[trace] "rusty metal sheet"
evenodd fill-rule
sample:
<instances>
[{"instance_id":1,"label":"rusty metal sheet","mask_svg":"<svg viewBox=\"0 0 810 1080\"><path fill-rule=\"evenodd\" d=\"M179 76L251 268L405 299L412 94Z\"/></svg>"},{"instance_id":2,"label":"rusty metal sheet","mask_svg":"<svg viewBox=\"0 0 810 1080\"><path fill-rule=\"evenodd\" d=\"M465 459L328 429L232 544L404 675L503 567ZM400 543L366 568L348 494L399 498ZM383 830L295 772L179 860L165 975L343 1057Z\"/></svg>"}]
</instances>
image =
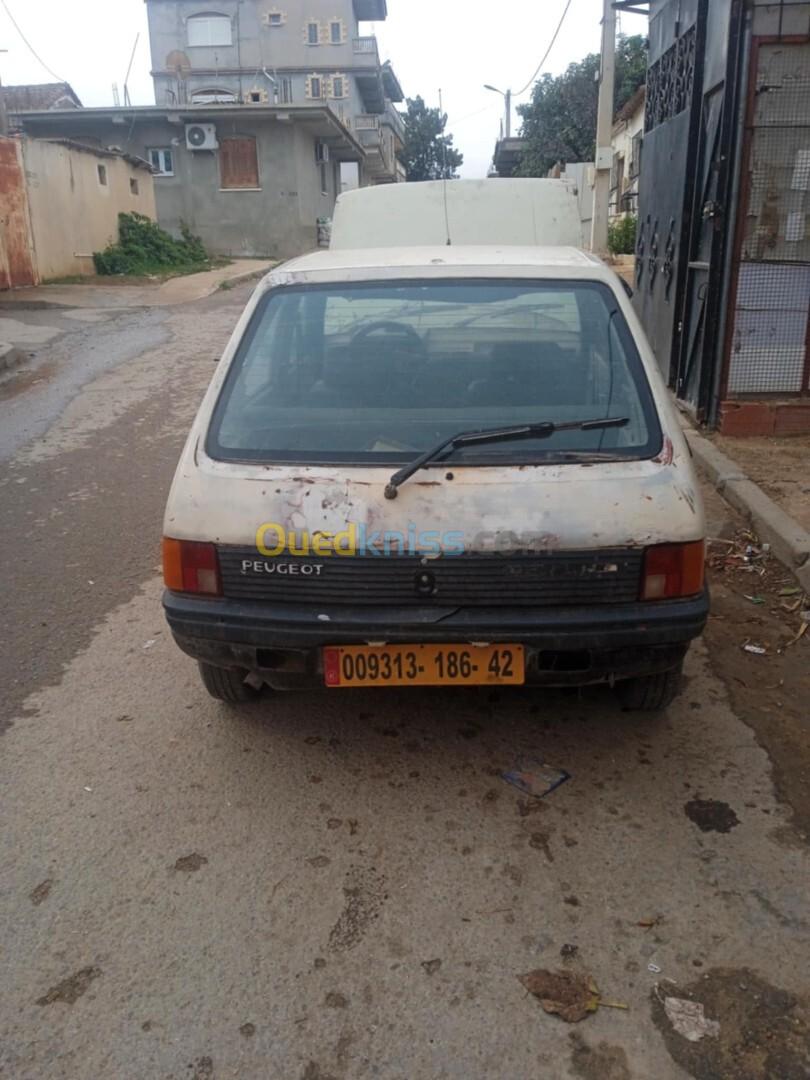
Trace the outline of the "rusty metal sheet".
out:
<instances>
[{"instance_id":1,"label":"rusty metal sheet","mask_svg":"<svg viewBox=\"0 0 810 1080\"><path fill-rule=\"evenodd\" d=\"M24 171L22 165L19 143L15 139L0 137L0 290L36 284L36 276L33 261Z\"/></svg>"}]
</instances>

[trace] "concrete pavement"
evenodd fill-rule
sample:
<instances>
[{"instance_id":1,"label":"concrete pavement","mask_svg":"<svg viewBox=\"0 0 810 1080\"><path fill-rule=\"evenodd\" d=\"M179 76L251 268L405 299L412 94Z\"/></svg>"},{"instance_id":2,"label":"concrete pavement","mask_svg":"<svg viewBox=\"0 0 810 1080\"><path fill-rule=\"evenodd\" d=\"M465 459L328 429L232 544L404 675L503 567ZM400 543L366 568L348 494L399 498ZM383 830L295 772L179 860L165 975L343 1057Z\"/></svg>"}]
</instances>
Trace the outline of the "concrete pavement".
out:
<instances>
[{"instance_id":1,"label":"concrete pavement","mask_svg":"<svg viewBox=\"0 0 810 1080\"><path fill-rule=\"evenodd\" d=\"M91 283L83 284L50 284L0 292L0 311L31 306L122 310L143 307L160 307L192 302L207 297L223 285L232 286L261 275L277 264L270 259L233 259L227 266L188 275L183 275L149 285L129 284L123 279L106 284Z\"/></svg>"},{"instance_id":2,"label":"concrete pavement","mask_svg":"<svg viewBox=\"0 0 810 1080\"><path fill-rule=\"evenodd\" d=\"M719 637L690 654L687 690L665 716L653 721L619 713L608 692L329 692L270 697L236 715L204 695L193 664L174 647L159 610L158 542L163 501L190 418L250 289L241 287L185 306L123 315L63 338L37 380L0 403L2 421L23 413L0 476L4 619L0 629L0 792L0 945L4 972L0 1019L0 1076L30 1080L169 1080L238 1077L242 1080L413 1080L539 1077L550 1080L783 1080L808 1074L810 923L806 912L807 836L798 831L762 739L731 703ZM535 968L567 968L592 975L606 999L620 1003L571 1026L545 1013L516 977ZM527 757L565 768L573 778L542 802L527 802L500 774ZM704 1002L720 1033L692 1043L674 1030L661 1001L691 995ZM72 344L106 357L77 387L67 379ZM734 528L732 513L712 497L712 535ZM776 694L785 705L794 689L787 678Z\"/></svg>"}]
</instances>

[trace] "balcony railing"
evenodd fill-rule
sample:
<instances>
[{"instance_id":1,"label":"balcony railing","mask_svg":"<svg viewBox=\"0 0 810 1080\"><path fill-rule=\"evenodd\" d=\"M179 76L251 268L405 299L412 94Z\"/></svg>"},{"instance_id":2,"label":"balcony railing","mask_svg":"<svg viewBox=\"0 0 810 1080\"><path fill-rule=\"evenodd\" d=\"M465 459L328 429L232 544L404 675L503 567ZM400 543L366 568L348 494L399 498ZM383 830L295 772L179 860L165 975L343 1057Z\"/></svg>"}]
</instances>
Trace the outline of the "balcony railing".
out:
<instances>
[{"instance_id":1,"label":"balcony railing","mask_svg":"<svg viewBox=\"0 0 810 1080\"><path fill-rule=\"evenodd\" d=\"M386 106L386 110L384 116L384 121L390 124L399 139L404 142L405 136L405 132L404 123L401 114L397 111L389 101Z\"/></svg>"},{"instance_id":2,"label":"balcony railing","mask_svg":"<svg viewBox=\"0 0 810 1080\"><path fill-rule=\"evenodd\" d=\"M377 40L375 36L364 36L353 39L353 50L355 54L362 55L372 56L378 59L378 53Z\"/></svg>"},{"instance_id":3,"label":"balcony railing","mask_svg":"<svg viewBox=\"0 0 810 1080\"><path fill-rule=\"evenodd\" d=\"M377 115L362 114L355 117L354 127L358 131L375 131L380 129L380 117Z\"/></svg>"}]
</instances>

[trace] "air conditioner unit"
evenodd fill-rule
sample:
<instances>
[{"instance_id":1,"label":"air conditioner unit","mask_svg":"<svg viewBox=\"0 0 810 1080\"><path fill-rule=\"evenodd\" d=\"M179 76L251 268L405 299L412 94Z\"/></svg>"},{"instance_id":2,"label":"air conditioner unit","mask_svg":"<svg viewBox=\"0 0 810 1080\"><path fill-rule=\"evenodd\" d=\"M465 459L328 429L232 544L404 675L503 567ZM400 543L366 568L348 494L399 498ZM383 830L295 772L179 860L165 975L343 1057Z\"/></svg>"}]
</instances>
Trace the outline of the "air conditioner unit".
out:
<instances>
[{"instance_id":1,"label":"air conditioner unit","mask_svg":"<svg viewBox=\"0 0 810 1080\"><path fill-rule=\"evenodd\" d=\"M197 123L195 124L187 124L185 128L187 149L192 151L217 150L219 145L216 135L216 125L208 123Z\"/></svg>"},{"instance_id":2,"label":"air conditioner unit","mask_svg":"<svg viewBox=\"0 0 810 1080\"><path fill-rule=\"evenodd\" d=\"M319 164L324 164L328 163L330 159L329 151L329 147L326 143L318 142L316 144L316 162Z\"/></svg>"}]
</instances>

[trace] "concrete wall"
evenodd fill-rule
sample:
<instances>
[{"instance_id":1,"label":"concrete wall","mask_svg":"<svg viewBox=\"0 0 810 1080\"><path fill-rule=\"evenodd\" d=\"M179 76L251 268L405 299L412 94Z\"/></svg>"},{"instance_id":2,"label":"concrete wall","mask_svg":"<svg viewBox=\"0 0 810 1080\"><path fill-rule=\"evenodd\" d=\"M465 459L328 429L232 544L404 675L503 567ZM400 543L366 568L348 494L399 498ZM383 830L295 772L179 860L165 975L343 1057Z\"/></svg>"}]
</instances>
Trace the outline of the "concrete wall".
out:
<instances>
[{"instance_id":1,"label":"concrete wall","mask_svg":"<svg viewBox=\"0 0 810 1080\"><path fill-rule=\"evenodd\" d=\"M317 218L331 216L339 188L336 178L337 163L326 165L327 195L321 194L321 172L316 160L316 140L303 123L285 122L253 115L246 109L232 119L216 121L219 138L243 135L257 138L260 190L221 190L219 153L186 150L184 125L157 119L135 125L127 148L132 154L147 156L151 148L171 148L175 175L154 178L158 222L176 235L184 222L201 237L210 253L226 255L288 257L313 249L317 243ZM113 141L108 125L99 129L99 140L105 144Z\"/></svg>"},{"instance_id":2,"label":"concrete wall","mask_svg":"<svg viewBox=\"0 0 810 1080\"><path fill-rule=\"evenodd\" d=\"M582 236L582 247L589 250L591 245L593 210L593 193L595 172L593 163L568 163L561 175L563 179L573 182L576 188Z\"/></svg>"},{"instance_id":3,"label":"concrete wall","mask_svg":"<svg viewBox=\"0 0 810 1080\"><path fill-rule=\"evenodd\" d=\"M317 137L306 120L280 120L243 108L231 117L200 115L200 123L215 122L219 138L242 135L256 137L259 169L259 190L221 190L219 152L186 150L185 123L154 116L138 117L136 122L118 123L108 118L80 117L72 137L95 146L123 145L129 154L149 160L149 150L164 148L172 151L174 175L153 177L158 224L176 235L184 222L201 238L211 254L289 258L317 247L317 218L331 218L339 188L339 162L330 162L326 167L326 195L321 192L321 170L316 161ZM39 124L37 129L44 137L56 137L65 124L56 120Z\"/></svg>"},{"instance_id":4,"label":"concrete wall","mask_svg":"<svg viewBox=\"0 0 810 1080\"><path fill-rule=\"evenodd\" d=\"M155 220L156 208L152 174L148 170L136 167L121 158L101 157L93 153L42 140L25 139L23 149L34 246L38 272L41 279L95 272L91 255L118 238L118 213L135 211ZM98 166L106 170L107 185L100 183ZM138 193L132 193L130 181L136 181Z\"/></svg>"},{"instance_id":5,"label":"concrete wall","mask_svg":"<svg viewBox=\"0 0 810 1080\"><path fill-rule=\"evenodd\" d=\"M317 247L317 218L331 216L338 191L334 164L326 165L327 195L321 194L321 173L315 157L316 140L298 124L248 118L219 126L219 135L245 135L257 138L260 190L252 191L221 190L219 161L218 153L185 150L184 144L175 148L175 177L156 177L158 216L162 226L175 233L185 221L212 253L227 255L289 257ZM168 124L152 137L151 145L167 145L167 138L177 135L176 129Z\"/></svg>"}]
</instances>

